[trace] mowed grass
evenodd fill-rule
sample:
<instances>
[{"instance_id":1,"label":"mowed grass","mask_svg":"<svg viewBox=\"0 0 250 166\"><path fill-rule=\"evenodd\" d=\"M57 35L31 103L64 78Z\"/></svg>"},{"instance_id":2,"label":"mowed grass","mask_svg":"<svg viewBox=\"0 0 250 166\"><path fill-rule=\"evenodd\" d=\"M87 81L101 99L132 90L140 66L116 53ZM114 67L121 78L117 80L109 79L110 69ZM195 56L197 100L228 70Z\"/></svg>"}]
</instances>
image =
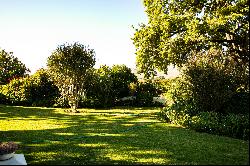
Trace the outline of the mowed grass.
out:
<instances>
[{"instance_id":1,"label":"mowed grass","mask_svg":"<svg viewBox=\"0 0 250 166\"><path fill-rule=\"evenodd\" d=\"M161 122L157 118L158 108L118 108L104 110L92 109L79 109L81 113L72 113L66 112L62 109L35 107L28 107L8 106L0 105L0 137L1 141L16 141L19 145L19 150L15 153L23 153L28 164L33 164L54 165L61 164L76 165L93 164L97 165L108 164L155 164L159 165L174 164L203 165L201 164L234 165L249 165L249 142L242 140L196 132L173 125Z\"/></svg>"}]
</instances>

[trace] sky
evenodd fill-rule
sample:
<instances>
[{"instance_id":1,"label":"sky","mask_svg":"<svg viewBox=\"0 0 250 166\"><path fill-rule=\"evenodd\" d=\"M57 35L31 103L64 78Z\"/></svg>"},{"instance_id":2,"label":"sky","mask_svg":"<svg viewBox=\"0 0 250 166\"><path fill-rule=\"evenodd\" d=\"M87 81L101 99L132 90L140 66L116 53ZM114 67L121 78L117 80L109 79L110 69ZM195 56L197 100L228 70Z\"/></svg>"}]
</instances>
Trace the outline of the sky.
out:
<instances>
[{"instance_id":1,"label":"sky","mask_svg":"<svg viewBox=\"0 0 250 166\"><path fill-rule=\"evenodd\" d=\"M78 42L87 46L95 50L96 56L96 63L95 67L99 67L102 63L111 66L114 64L124 64L132 69L136 67L136 61L135 48L131 39L134 33L132 26L138 27L138 23L147 23L147 19L142 0L0 0L0 48L10 52L29 68L33 74L38 68L46 67L47 59L58 46L67 42L68 43Z\"/></svg>"}]
</instances>

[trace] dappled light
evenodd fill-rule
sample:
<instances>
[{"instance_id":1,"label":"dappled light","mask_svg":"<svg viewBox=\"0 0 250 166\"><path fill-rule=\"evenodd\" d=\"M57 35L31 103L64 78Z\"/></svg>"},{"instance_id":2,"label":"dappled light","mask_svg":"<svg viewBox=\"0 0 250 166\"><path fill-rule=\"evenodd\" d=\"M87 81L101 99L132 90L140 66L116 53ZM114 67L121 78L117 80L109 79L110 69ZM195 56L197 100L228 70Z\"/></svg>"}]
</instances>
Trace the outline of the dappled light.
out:
<instances>
[{"instance_id":1,"label":"dappled light","mask_svg":"<svg viewBox=\"0 0 250 166\"><path fill-rule=\"evenodd\" d=\"M161 122L155 117L159 109L119 109L96 110L92 109L79 109L81 113L67 113L61 108L55 109L45 108L1 106L0 109L1 116L0 127L1 131L0 136L4 141L12 140L18 143L20 147L17 153L24 153L28 164L125 164L180 164L233 163L235 162L243 164L247 162L245 156L248 152L248 143L243 141L235 140L225 137L215 136L204 133L199 133L174 125ZM214 160L215 155L218 159L218 161ZM234 160L229 156L235 156Z\"/></svg>"}]
</instances>

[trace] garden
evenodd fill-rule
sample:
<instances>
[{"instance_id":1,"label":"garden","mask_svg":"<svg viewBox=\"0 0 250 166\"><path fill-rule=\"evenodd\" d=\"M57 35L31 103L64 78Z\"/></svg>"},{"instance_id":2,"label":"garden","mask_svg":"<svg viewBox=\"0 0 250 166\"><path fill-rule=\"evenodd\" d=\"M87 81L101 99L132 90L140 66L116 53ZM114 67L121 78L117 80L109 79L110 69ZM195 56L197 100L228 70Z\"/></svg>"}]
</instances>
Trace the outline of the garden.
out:
<instances>
[{"instance_id":1,"label":"garden","mask_svg":"<svg viewBox=\"0 0 250 166\"><path fill-rule=\"evenodd\" d=\"M112 165L149 164L165 165L168 164L189 165L204 164L219 165L224 164L241 165L248 164L248 151L249 143L246 141L203 133L199 133L176 125L165 123L157 119L157 114L160 108L154 107L141 108L139 107L124 107L109 109L79 109L80 113L69 113L60 108L31 107L15 106L7 106L1 105L0 110L1 117L0 122L1 129L0 136L2 141L13 141L17 143L19 147L16 153L23 153L28 164L51 165L85 165L93 164L97 165L108 164Z\"/></svg>"},{"instance_id":2,"label":"garden","mask_svg":"<svg viewBox=\"0 0 250 166\"><path fill-rule=\"evenodd\" d=\"M109 164L130 165L138 164L209 165L249 165L249 43L248 2L244 0L235 2L209 1L197 1L193 2L156 0L144 0L145 11L150 19L148 24L142 24L136 29L132 39L136 49L136 58L137 73L132 72L130 68L125 65L104 65L94 68L96 61L94 49L77 42L71 44L67 43L58 46L47 59L46 67L38 70L34 74L29 74L29 69L11 52L0 49L0 155L16 152L24 154L28 164L95 165ZM169 65L174 65L181 73L174 78L156 77L158 72L163 72L167 74ZM162 102L153 100L162 96L166 101ZM139 79L137 74L143 74L143 78Z\"/></svg>"}]
</instances>

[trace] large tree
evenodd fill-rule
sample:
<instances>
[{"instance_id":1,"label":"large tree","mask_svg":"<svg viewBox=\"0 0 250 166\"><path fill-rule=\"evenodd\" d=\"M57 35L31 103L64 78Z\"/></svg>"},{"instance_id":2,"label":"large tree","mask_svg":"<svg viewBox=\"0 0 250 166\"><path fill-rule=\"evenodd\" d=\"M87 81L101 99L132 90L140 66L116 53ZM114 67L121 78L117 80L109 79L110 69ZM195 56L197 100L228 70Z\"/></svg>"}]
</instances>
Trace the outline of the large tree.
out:
<instances>
[{"instance_id":1,"label":"large tree","mask_svg":"<svg viewBox=\"0 0 250 166\"><path fill-rule=\"evenodd\" d=\"M64 97L69 100L69 105L71 106L72 110L76 111L80 97L84 95L86 87L85 86L86 80L89 74L95 63L95 53L93 49L88 48L88 47L76 42L72 44L64 44L57 47L57 48L48 59L47 65L49 70L52 74L56 84L58 85L62 95Z\"/></svg>"},{"instance_id":2,"label":"large tree","mask_svg":"<svg viewBox=\"0 0 250 166\"><path fill-rule=\"evenodd\" d=\"M233 57L236 63L242 66L248 66L249 62L249 56L248 58L249 48L249 0L184 0L143 0L144 4L149 21L148 24L140 24L134 35L133 40L136 48L137 60L137 65L139 70L149 76L153 74L155 69L158 69L167 72L167 68L169 64L180 66L185 63L192 53L205 52L211 48L223 50L224 55L228 55Z\"/></svg>"},{"instance_id":3,"label":"large tree","mask_svg":"<svg viewBox=\"0 0 250 166\"><path fill-rule=\"evenodd\" d=\"M12 79L16 78L23 77L29 72L29 69L20 61L19 61L17 57L14 57L12 52L6 52L5 50L1 50L0 48L0 85L3 85L9 83Z\"/></svg>"},{"instance_id":4,"label":"large tree","mask_svg":"<svg viewBox=\"0 0 250 166\"><path fill-rule=\"evenodd\" d=\"M110 74L113 81L113 85L112 87L115 93L115 97L118 98L126 97L129 96L130 91L129 88L130 83L137 83L138 80L135 74L133 73L132 73L131 69L124 65L113 65L111 69L111 74Z\"/></svg>"}]
</instances>

